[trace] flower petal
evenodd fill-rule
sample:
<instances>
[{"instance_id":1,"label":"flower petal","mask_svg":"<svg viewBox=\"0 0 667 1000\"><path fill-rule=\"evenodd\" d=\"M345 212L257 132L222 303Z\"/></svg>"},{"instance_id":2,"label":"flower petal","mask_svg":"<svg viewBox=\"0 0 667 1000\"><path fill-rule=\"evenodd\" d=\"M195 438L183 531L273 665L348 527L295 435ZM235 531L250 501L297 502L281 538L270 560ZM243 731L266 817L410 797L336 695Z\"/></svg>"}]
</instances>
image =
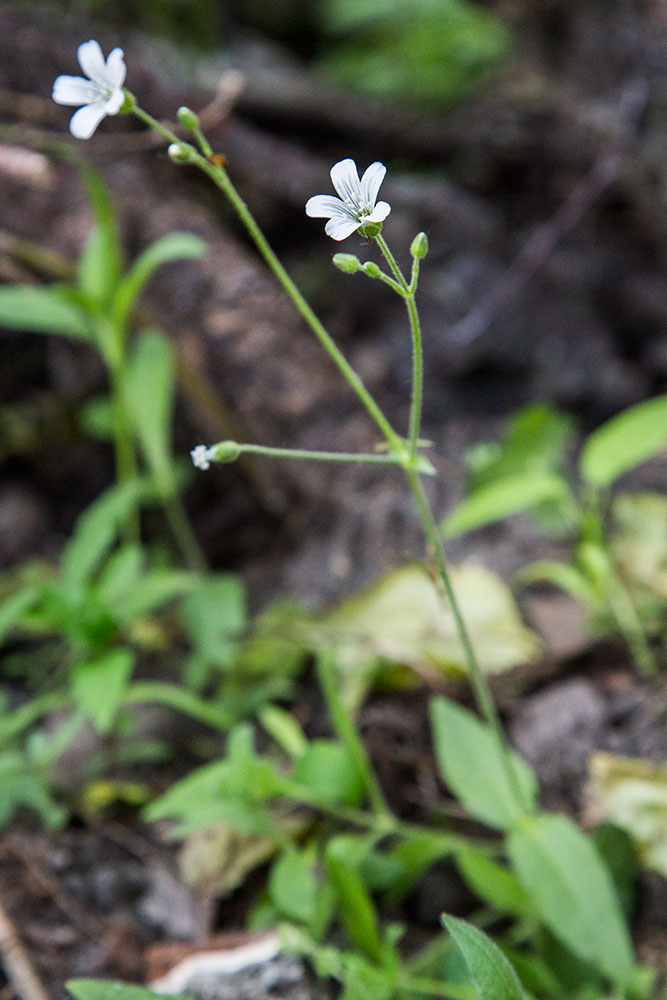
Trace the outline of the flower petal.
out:
<instances>
[{"instance_id":1,"label":"flower petal","mask_svg":"<svg viewBox=\"0 0 667 1000\"><path fill-rule=\"evenodd\" d=\"M98 42L92 39L87 42L83 43L78 47L77 54L78 60L82 70L92 81L106 87L107 86L106 71L106 66L101 48Z\"/></svg>"},{"instance_id":2,"label":"flower petal","mask_svg":"<svg viewBox=\"0 0 667 1000\"><path fill-rule=\"evenodd\" d=\"M360 183L362 198L365 206L372 208L375 204L380 186L386 173L386 167L381 163L376 161L367 168L362 177Z\"/></svg>"},{"instance_id":3,"label":"flower petal","mask_svg":"<svg viewBox=\"0 0 667 1000\"><path fill-rule=\"evenodd\" d=\"M339 241L345 239L358 229L361 224L358 220L337 215L329 220L325 226L325 231L328 236L335 240Z\"/></svg>"},{"instance_id":4,"label":"flower petal","mask_svg":"<svg viewBox=\"0 0 667 1000\"><path fill-rule=\"evenodd\" d=\"M53 84L52 99L57 103L63 105L78 105L94 103L99 97L99 91L95 84L79 76L62 75L57 77Z\"/></svg>"},{"instance_id":5,"label":"flower petal","mask_svg":"<svg viewBox=\"0 0 667 1000\"><path fill-rule=\"evenodd\" d=\"M124 60L124 51L120 48L114 48L110 53L106 61L105 74L110 85L115 88L120 88L124 85L127 69Z\"/></svg>"},{"instance_id":6,"label":"flower petal","mask_svg":"<svg viewBox=\"0 0 667 1000\"><path fill-rule=\"evenodd\" d=\"M104 110L106 115L116 115L125 101L125 94L121 88L117 88L112 93L108 99L104 104Z\"/></svg>"},{"instance_id":7,"label":"flower petal","mask_svg":"<svg viewBox=\"0 0 667 1000\"><path fill-rule=\"evenodd\" d=\"M331 169L330 174L333 185L340 197L347 203L356 208L360 208L361 190L357 168L354 160L347 158L335 164Z\"/></svg>"},{"instance_id":8,"label":"flower petal","mask_svg":"<svg viewBox=\"0 0 667 1000\"><path fill-rule=\"evenodd\" d=\"M105 117L106 113L104 105L100 103L93 103L80 108L73 116L70 122L70 132L77 138L82 139L86 139L90 138L103 118Z\"/></svg>"},{"instance_id":9,"label":"flower petal","mask_svg":"<svg viewBox=\"0 0 667 1000\"><path fill-rule=\"evenodd\" d=\"M340 199L330 195L317 195L310 198L305 206L306 214L311 217L323 217L328 218L337 215L343 214L347 217L350 213L348 208Z\"/></svg>"},{"instance_id":10,"label":"flower petal","mask_svg":"<svg viewBox=\"0 0 667 1000\"><path fill-rule=\"evenodd\" d=\"M382 222L387 217L391 210L391 206L386 201L380 201L375 206L371 214L364 219L364 222Z\"/></svg>"}]
</instances>

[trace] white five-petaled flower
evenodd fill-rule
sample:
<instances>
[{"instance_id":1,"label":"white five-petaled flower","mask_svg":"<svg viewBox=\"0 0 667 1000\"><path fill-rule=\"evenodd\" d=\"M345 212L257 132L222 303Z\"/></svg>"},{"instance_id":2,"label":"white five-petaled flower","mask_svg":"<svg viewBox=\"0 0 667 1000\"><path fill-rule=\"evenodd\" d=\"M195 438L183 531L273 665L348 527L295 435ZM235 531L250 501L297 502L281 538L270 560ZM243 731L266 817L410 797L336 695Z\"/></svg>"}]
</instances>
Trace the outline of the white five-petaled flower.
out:
<instances>
[{"instance_id":1,"label":"white five-petaled flower","mask_svg":"<svg viewBox=\"0 0 667 1000\"><path fill-rule=\"evenodd\" d=\"M78 46L77 54L79 63L86 77L62 75L57 77L53 86L52 98L56 103L71 106L82 105L70 120L70 130L75 137L81 139L89 139L105 115L116 115L125 101L123 89L126 73L123 50L119 48L113 49L105 61L100 45L93 39Z\"/></svg>"},{"instance_id":2,"label":"white five-petaled flower","mask_svg":"<svg viewBox=\"0 0 667 1000\"><path fill-rule=\"evenodd\" d=\"M216 449L213 447L208 447L204 445L197 445L190 453L193 464L195 467L204 471L209 469L212 461L216 460Z\"/></svg>"},{"instance_id":3,"label":"white five-petaled flower","mask_svg":"<svg viewBox=\"0 0 667 1000\"><path fill-rule=\"evenodd\" d=\"M387 169L381 162L375 162L368 167L360 181L355 161L349 158L336 163L332 168L330 173L333 185L339 196L319 195L310 198L306 204L306 212L309 217L328 218L324 231L332 238L339 241L344 239L361 227L370 223L382 223L392 209L385 201L376 202L379 189Z\"/></svg>"}]
</instances>

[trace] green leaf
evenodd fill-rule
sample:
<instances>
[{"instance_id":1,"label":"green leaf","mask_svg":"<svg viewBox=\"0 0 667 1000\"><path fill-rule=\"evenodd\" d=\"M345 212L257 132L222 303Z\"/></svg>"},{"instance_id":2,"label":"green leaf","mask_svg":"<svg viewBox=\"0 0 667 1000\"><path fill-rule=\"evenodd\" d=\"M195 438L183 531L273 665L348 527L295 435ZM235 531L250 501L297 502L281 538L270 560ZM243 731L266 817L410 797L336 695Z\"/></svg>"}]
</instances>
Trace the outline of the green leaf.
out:
<instances>
[{"instance_id":1,"label":"green leaf","mask_svg":"<svg viewBox=\"0 0 667 1000\"><path fill-rule=\"evenodd\" d=\"M174 479L171 444L171 432L175 387L175 361L172 346L164 334L156 330L145 332L138 338L130 361L126 383L126 393L134 428L150 470L163 494L170 495L174 490Z\"/></svg>"},{"instance_id":2,"label":"green leaf","mask_svg":"<svg viewBox=\"0 0 667 1000\"><path fill-rule=\"evenodd\" d=\"M163 607L171 601L185 594L189 594L197 585L198 579L196 575L187 571L165 569L147 572L121 595L117 596L110 605L116 619L121 623L134 621L143 615L149 614Z\"/></svg>"},{"instance_id":3,"label":"green leaf","mask_svg":"<svg viewBox=\"0 0 667 1000\"><path fill-rule=\"evenodd\" d=\"M576 566L547 559L533 562L516 573L514 578L517 583L525 587L532 583L545 581L555 585L589 608L595 607L598 601L596 590L588 579Z\"/></svg>"},{"instance_id":4,"label":"green leaf","mask_svg":"<svg viewBox=\"0 0 667 1000\"><path fill-rule=\"evenodd\" d=\"M53 801L45 769L37 767L21 753L11 750L0 754L0 786L2 790L0 797L0 829L4 828L10 821L18 810L24 808L32 810L38 814L47 826L56 827L62 824L67 818L66 812Z\"/></svg>"},{"instance_id":5,"label":"green leaf","mask_svg":"<svg viewBox=\"0 0 667 1000\"><path fill-rule=\"evenodd\" d=\"M41 592L41 588L30 586L6 598L0 605L0 645L11 629L21 618L24 613L32 608L39 599Z\"/></svg>"},{"instance_id":6,"label":"green leaf","mask_svg":"<svg viewBox=\"0 0 667 1000\"><path fill-rule=\"evenodd\" d=\"M296 762L292 776L292 782L307 790L313 801L326 805L341 805L358 806L363 799L365 788L363 780L345 748L341 744L328 740L320 739L312 741Z\"/></svg>"},{"instance_id":7,"label":"green leaf","mask_svg":"<svg viewBox=\"0 0 667 1000\"><path fill-rule=\"evenodd\" d=\"M79 588L89 581L117 537L121 524L132 511L136 509L145 491L145 484L139 481L131 481L111 488L86 509L77 522L73 536L64 550L61 563L65 586L74 589Z\"/></svg>"},{"instance_id":8,"label":"green leaf","mask_svg":"<svg viewBox=\"0 0 667 1000\"><path fill-rule=\"evenodd\" d=\"M357 869L367 848L365 842L352 835L338 835L329 840L325 852L325 859L328 872L337 894L342 922L351 939L364 954L373 961L379 961L382 952L382 948L376 911Z\"/></svg>"},{"instance_id":9,"label":"green leaf","mask_svg":"<svg viewBox=\"0 0 667 1000\"><path fill-rule=\"evenodd\" d=\"M626 983L633 974L634 964L631 942L611 878L592 841L567 817L553 813L524 818L510 833L507 844L508 853L519 879L544 923L580 958L596 963L603 973L619 984Z\"/></svg>"},{"instance_id":10,"label":"green leaf","mask_svg":"<svg viewBox=\"0 0 667 1000\"><path fill-rule=\"evenodd\" d=\"M443 923L461 951L480 1000L526 1000L524 992L518 977L509 961L491 939L471 924L452 916L442 915Z\"/></svg>"},{"instance_id":11,"label":"green leaf","mask_svg":"<svg viewBox=\"0 0 667 1000\"><path fill-rule=\"evenodd\" d=\"M219 573L206 577L186 599L183 606L184 623L190 638L198 653L208 664L220 667L228 667L234 662L240 640L248 624L246 588L237 574Z\"/></svg>"},{"instance_id":12,"label":"green leaf","mask_svg":"<svg viewBox=\"0 0 667 1000\"><path fill-rule=\"evenodd\" d=\"M588 437L580 456L580 469L582 477L595 488L609 487L619 476L655 455L667 446L667 394L646 401L626 410L603 425Z\"/></svg>"},{"instance_id":13,"label":"green leaf","mask_svg":"<svg viewBox=\"0 0 667 1000\"><path fill-rule=\"evenodd\" d=\"M471 494L450 513L441 524L441 529L447 539L457 535L534 508L546 502L563 502L569 498L569 488L565 479L556 473L539 473L523 472L510 477L506 477L484 485Z\"/></svg>"},{"instance_id":14,"label":"green leaf","mask_svg":"<svg viewBox=\"0 0 667 1000\"><path fill-rule=\"evenodd\" d=\"M445 698L437 698L432 701L430 710L436 757L440 773L454 795L459 799L472 815L493 827L506 829L525 812L521 803L517 803L514 787L510 782L495 736L486 725L471 713ZM510 760L523 800L533 808L536 800L537 784L533 771L524 759L510 750Z\"/></svg>"},{"instance_id":15,"label":"green leaf","mask_svg":"<svg viewBox=\"0 0 667 1000\"><path fill-rule=\"evenodd\" d=\"M84 298L99 308L108 307L121 274L122 266L122 251L115 217L108 188L98 173L89 166L84 166L82 171L89 202L95 218L95 223L88 237L78 267L78 283L79 289Z\"/></svg>"},{"instance_id":16,"label":"green leaf","mask_svg":"<svg viewBox=\"0 0 667 1000\"><path fill-rule=\"evenodd\" d=\"M318 885L313 872L313 861L308 855L293 848L288 848L282 853L273 866L269 875L268 888L271 899L282 917L305 924L309 927L315 915L318 891Z\"/></svg>"},{"instance_id":17,"label":"green leaf","mask_svg":"<svg viewBox=\"0 0 667 1000\"><path fill-rule=\"evenodd\" d=\"M177 232L169 235L157 241L142 252L119 286L113 305L115 319L124 326L137 298L149 280L162 265L175 260L200 258L205 254L207 247L203 240L193 234Z\"/></svg>"},{"instance_id":18,"label":"green leaf","mask_svg":"<svg viewBox=\"0 0 667 1000\"><path fill-rule=\"evenodd\" d=\"M91 340L91 325L85 313L65 296L65 287L53 284L47 287L5 286L0 288L0 325L10 329L49 334L60 334L86 340Z\"/></svg>"},{"instance_id":19,"label":"green leaf","mask_svg":"<svg viewBox=\"0 0 667 1000\"><path fill-rule=\"evenodd\" d=\"M533 915L535 911L528 896L513 873L493 860L488 854L473 845L469 844L455 849L456 862L463 879L479 898L499 911L518 917Z\"/></svg>"},{"instance_id":20,"label":"green leaf","mask_svg":"<svg viewBox=\"0 0 667 1000\"><path fill-rule=\"evenodd\" d=\"M86 979L76 979L67 981L66 986L68 990L76 1000L192 1000L184 995L175 996L156 993L146 988L117 981Z\"/></svg>"},{"instance_id":21,"label":"green leaf","mask_svg":"<svg viewBox=\"0 0 667 1000\"><path fill-rule=\"evenodd\" d=\"M111 731L134 666L134 656L128 649L113 649L94 660L77 664L73 669L71 682L73 695L78 706L94 724L100 733L106 734Z\"/></svg>"}]
</instances>

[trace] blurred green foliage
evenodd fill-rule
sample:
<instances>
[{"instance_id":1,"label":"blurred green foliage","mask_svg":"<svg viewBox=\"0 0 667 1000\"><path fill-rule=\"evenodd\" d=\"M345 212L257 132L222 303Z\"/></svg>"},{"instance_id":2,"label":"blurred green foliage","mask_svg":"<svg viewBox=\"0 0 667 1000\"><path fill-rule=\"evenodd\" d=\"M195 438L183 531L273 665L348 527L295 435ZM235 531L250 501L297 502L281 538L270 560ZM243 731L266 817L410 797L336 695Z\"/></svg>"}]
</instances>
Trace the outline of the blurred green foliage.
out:
<instances>
[{"instance_id":1,"label":"blurred green foliage","mask_svg":"<svg viewBox=\"0 0 667 1000\"><path fill-rule=\"evenodd\" d=\"M509 52L509 35L502 21L488 10L466 0L370 0L362 5L355 0L327 0L321 5L322 27L335 44L323 55L322 63L343 85L382 98L398 98L429 106L436 106L464 97L499 65Z\"/></svg>"}]
</instances>

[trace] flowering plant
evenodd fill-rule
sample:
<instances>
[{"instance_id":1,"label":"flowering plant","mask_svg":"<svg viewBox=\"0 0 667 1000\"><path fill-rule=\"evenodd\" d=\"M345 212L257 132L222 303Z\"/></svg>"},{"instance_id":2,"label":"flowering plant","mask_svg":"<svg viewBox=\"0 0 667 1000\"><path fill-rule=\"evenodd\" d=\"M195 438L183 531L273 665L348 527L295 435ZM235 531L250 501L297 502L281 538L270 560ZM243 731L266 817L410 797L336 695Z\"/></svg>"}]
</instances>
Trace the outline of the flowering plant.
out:
<instances>
[{"instance_id":1,"label":"flowering plant","mask_svg":"<svg viewBox=\"0 0 667 1000\"><path fill-rule=\"evenodd\" d=\"M311 217L328 218L324 231L333 239L339 241L345 239L358 229L366 227L370 224L383 222L391 211L390 205L384 201L376 202L379 189L386 173L386 168L381 162L375 162L368 167L360 181L355 161L349 158L334 164L330 173L333 185L340 197L338 198L328 195L317 195L310 198L306 205L306 213Z\"/></svg>"}]
</instances>

